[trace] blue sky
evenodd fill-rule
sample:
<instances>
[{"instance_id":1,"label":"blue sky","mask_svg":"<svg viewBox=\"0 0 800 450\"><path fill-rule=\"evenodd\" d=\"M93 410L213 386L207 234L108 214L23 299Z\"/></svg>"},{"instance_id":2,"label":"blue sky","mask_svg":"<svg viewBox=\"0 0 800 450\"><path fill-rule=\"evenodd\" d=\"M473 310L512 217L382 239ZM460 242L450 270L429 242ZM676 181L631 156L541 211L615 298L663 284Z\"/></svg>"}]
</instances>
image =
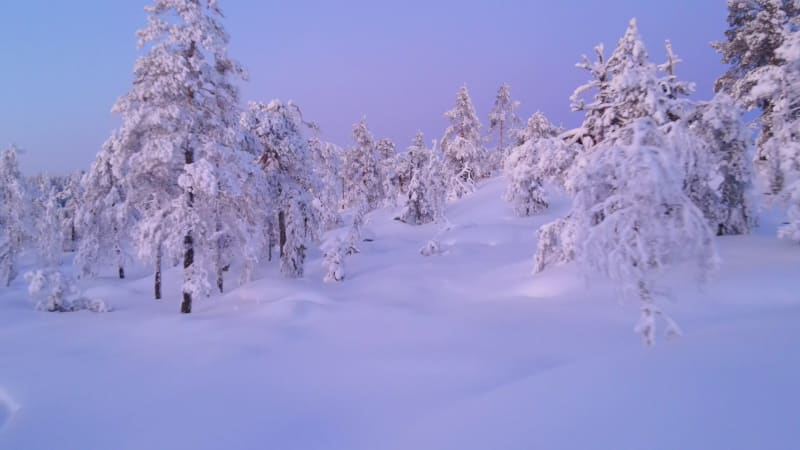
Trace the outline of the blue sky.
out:
<instances>
[{"instance_id":1,"label":"blue sky","mask_svg":"<svg viewBox=\"0 0 800 450\"><path fill-rule=\"evenodd\" d=\"M713 80L725 69L708 43L723 36L727 11L724 0L559 0L502 0L468 1L446 0L363 1L359 0L274 2L259 0L220 0L232 40L229 53L247 67L251 79L242 86L242 100L292 99L302 107L307 119L319 122L326 138L341 145L349 143L352 124L365 114L375 137L389 137L404 149L420 128L428 139L439 138L447 124L441 115L452 105L458 87L466 82L484 123L499 83L510 82L513 96L522 102L521 116L541 109L555 122L571 127L581 121L580 113L570 113L568 97L586 76L573 65L601 41L610 52L631 17L635 16L653 61L663 61L663 41L668 37L683 60L678 76L698 83L697 99L711 97ZM21 158L23 171L61 173L87 167L118 121L109 111L116 98L127 91L137 53L135 31L145 25L144 0L28 0L4 5L0 25L0 146L13 142L27 151Z\"/></svg>"}]
</instances>

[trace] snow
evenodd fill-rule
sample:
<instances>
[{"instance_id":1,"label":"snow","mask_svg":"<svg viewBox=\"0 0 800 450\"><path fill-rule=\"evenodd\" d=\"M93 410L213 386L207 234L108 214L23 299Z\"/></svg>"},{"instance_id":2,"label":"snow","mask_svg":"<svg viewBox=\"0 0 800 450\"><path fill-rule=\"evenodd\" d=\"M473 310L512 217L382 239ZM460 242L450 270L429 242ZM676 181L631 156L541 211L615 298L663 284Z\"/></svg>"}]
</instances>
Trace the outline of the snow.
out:
<instances>
[{"instance_id":1,"label":"snow","mask_svg":"<svg viewBox=\"0 0 800 450\"><path fill-rule=\"evenodd\" d=\"M80 282L86 297L107 299L113 312L46 313L33 310L21 276L7 289L0 289L0 449L274 449L413 450L614 449L682 450L793 449L800 441L797 408L800 398L800 326L800 248L774 237L783 218L766 210L754 235L716 238L723 263L715 280L700 292L677 273L672 280L674 302L662 305L684 330L684 337L645 349L632 329L639 312L636 303L620 303L608 282L580 277L572 264L531 275L537 227L564 215L569 206L559 198L541 215L519 219L502 199L507 181L497 178L479 184L477 192L447 206L447 224L407 225L394 220L398 209L379 209L369 214L363 230L375 240L360 243L360 253L346 257L347 278L339 283L325 283L321 251L309 252L304 279L283 279L276 261L256 272L255 281L211 298L197 298L191 315L179 314L181 271L173 269L164 273L164 300L152 301L152 278L145 268L131 268L127 280L115 279L116 269L108 266L100 279ZM432 238L448 251L428 258L418 252Z\"/></svg>"}]
</instances>

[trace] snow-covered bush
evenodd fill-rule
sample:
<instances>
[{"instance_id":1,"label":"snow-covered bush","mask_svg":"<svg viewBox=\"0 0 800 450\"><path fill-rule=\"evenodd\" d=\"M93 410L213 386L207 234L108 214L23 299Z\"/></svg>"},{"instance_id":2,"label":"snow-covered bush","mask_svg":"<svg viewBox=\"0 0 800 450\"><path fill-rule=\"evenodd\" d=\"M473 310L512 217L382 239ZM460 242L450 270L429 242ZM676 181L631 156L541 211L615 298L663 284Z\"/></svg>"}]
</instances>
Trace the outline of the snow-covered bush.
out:
<instances>
[{"instance_id":1,"label":"snow-covered bush","mask_svg":"<svg viewBox=\"0 0 800 450\"><path fill-rule=\"evenodd\" d=\"M82 295L77 289L73 280L60 271L51 269L46 269L25 273L25 279L29 283L28 291L36 309L41 311L54 312L70 312L82 310L88 310L94 312L108 312L112 310L103 299L89 299Z\"/></svg>"},{"instance_id":2,"label":"snow-covered bush","mask_svg":"<svg viewBox=\"0 0 800 450\"><path fill-rule=\"evenodd\" d=\"M346 242L339 238L336 238L323 247L323 267L325 270L324 282L339 282L344 280L346 275L345 264L345 259L348 249Z\"/></svg>"},{"instance_id":3,"label":"snow-covered bush","mask_svg":"<svg viewBox=\"0 0 800 450\"><path fill-rule=\"evenodd\" d=\"M433 256L443 254L445 250L441 243L438 239L430 239L420 250L420 254L424 256Z\"/></svg>"}]
</instances>

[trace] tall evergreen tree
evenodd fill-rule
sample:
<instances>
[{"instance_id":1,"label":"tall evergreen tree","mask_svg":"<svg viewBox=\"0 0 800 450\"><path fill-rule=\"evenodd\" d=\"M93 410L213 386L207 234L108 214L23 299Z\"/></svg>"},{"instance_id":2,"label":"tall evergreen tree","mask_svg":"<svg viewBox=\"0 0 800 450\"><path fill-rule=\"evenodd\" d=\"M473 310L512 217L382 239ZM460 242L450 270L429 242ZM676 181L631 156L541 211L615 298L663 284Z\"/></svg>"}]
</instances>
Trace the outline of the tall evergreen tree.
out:
<instances>
[{"instance_id":1,"label":"tall evergreen tree","mask_svg":"<svg viewBox=\"0 0 800 450\"><path fill-rule=\"evenodd\" d=\"M18 274L18 259L23 247L25 236L25 219L27 215L27 205L24 181L19 170L17 158L17 148L12 145L0 154L0 286L9 286Z\"/></svg>"},{"instance_id":2,"label":"tall evergreen tree","mask_svg":"<svg viewBox=\"0 0 800 450\"><path fill-rule=\"evenodd\" d=\"M781 158L776 152L780 149L770 144L775 133L776 122L782 113L773 102L774 92L764 88L768 73L776 73L789 62L779 51L790 35L800 27L800 4L794 0L728 0L728 29L725 33L726 40L711 44L721 54L723 62L731 66L716 82L716 90L727 92L747 110L759 110L758 122L760 131L756 144L760 170L767 178L771 194L780 194L785 184Z\"/></svg>"},{"instance_id":3,"label":"tall evergreen tree","mask_svg":"<svg viewBox=\"0 0 800 450\"><path fill-rule=\"evenodd\" d=\"M506 147L512 139L516 129L522 122L517 115L516 111L520 104L520 102L512 100L510 92L510 86L505 83L499 87L496 97L494 105L489 115L489 135L496 135L497 143L497 150L501 155L505 155Z\"/></svg>"},{"instance_id":4,"label":"tall evergreen tree","mask_svg":"<svg viewBox=\"0 0 800 450\"><path fill-rule=\"evenodd\" d=\"M412 145L408 149L406 158L409 181L407 191L405 205L401 213L397 219L409 224L418 225L432 222L442 219L444 212L444 204L446 196L446 187L441 172L441 162L430 148L425 147L423 133L418 132Z\"/></svg>"},{"instance_id":5,"label":"tall evergreen tree","mask_svg":"<svg viewBox=\"0 0 800 450\"><path fill-rule=\"evenodd\" d=\"M139 31L139 45L148 51L136 61L132 89L117 101L113 110L122 116L123 125L116 137L128 156L124 165L126 191L142 218L137 227L137 245L140 255L155 260L158 286L162 260L183 260L183 272L181 313L191 313L193 297L210 293L212 278L220 273L224 240L239 233L244 222L240 212L246 207L239 184L247 177L236 148L238 91L233 81L243 76L243 69L227 55L228 36L221 22L222 13L216 0L157 0L145 10L150 14L147 27ZM221 205L226 205L228 212L221 214Z\"/></svg>"},{"instance_id":6,"label":"tall evergreen tree","mask_svg":"<svg viewBox=\"0 0 800 450\"><path fill-rule=\"evenodd\" d=\"M303 276L305 253L309 241L315 239L319 232L319 212L315 206L315 193L320 191L319 180L315 178L308 139L304 136L304 130L314 126L304 121L300 109L295 105L274 100L268 104L252 102L242 120L245 127L256 137L261 149L260 162L265 172L271 206L277 216L272 220L277 223L278 241L282 271L286 276L297 277Z\"/></svg>"},{"instance_id":7,"label":"tall evergreen tree","mask_svg":"<svg viewBox=\"0 0 800 450\"><path fill-rule=\"evenodd\" d=\"M113 138L108 140L82 180L84 195L76 214L76 226L81 237L74 260L74 265L81 276L94 276L98 267L110 263L116 268L119 278L125 278L125 264L128 259L127 249L129 245L130 232L133 221L133 213L126 198L118 165L120 161L119 147L114 144L120 142Z\"/></svg>"},{"instance_id":8,"label":"tall evergreen tree","mask_svg":"<svg viewBox=\"0 0 800 450\"><path fill-rule=\"evenodd\" d=\"M346 205L367 211L377 208L384 197L380 159L375 141L366 123L366 118L362 118L360 122L353 125L353 132L354 146L348 150L345 156L343 171L345 175L345 195Z\"/></svg>"},{"instance_id":9,"label":"tall evergreen tree","mask_svg":"<svg viewBox=\"0 0 800 450\"><path fill-rule=\"evenodd\" d=\"M441 142L441 146L444 163L444 173L447 178L448 194L449 198L459 198L473 191L475 182L487 175L486 160L486 152L482 145L481 132L480 134L481 125L479 121L466 86L462 86L458 91L454 108L445 113L445 117L450 121L450 125L446 130Z\"/></svg>"}]
</instances>

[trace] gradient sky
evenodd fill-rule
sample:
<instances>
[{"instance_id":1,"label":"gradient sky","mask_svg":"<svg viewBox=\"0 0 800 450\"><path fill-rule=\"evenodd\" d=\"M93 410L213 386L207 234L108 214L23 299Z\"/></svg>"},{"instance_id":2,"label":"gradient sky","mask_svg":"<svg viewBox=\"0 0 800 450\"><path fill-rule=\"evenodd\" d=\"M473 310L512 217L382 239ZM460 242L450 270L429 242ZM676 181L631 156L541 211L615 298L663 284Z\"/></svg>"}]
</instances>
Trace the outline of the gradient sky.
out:
<instances>
[{"instance_id":1,"label":"gradient sky","mask_svg":"<svg viewBox=\"0 0 800 450\"><path fill-rule=\"evenodd\" d=\"M663 41L668 37L683 60L678 76L697 83L697 98L710 98L714 79L725 69L708 43L721 38L725 27L725 0L407 0L390 2L371 0L310 1L220 0L232 40L229 53L247 67L251 79L242 85L242 100L292 99L301 106L307 119L320 123L325 138L341 145L349 145L352 124L365 114L375 137L389 137L404 149L420 128L428 140L440 137L446 125L442 113L451 107L458 87L466 82L484 124L499 83L510 82L513 96L523 103L519 114L525 117L539 109L554 121L570 127L578 124L582 116L569 110L568 96L587 76L573 65L602 41L609 53L632 17L636 16L652 61L663 61ZM137 52L135 31L145 25L144 0L27 0L4 4L0 23L0 146L13 142L27 151L21 158L23 172L63 173L88 166L118 120L109 112L114 101L128 89Z\"/></svg>"}]
</instances>

